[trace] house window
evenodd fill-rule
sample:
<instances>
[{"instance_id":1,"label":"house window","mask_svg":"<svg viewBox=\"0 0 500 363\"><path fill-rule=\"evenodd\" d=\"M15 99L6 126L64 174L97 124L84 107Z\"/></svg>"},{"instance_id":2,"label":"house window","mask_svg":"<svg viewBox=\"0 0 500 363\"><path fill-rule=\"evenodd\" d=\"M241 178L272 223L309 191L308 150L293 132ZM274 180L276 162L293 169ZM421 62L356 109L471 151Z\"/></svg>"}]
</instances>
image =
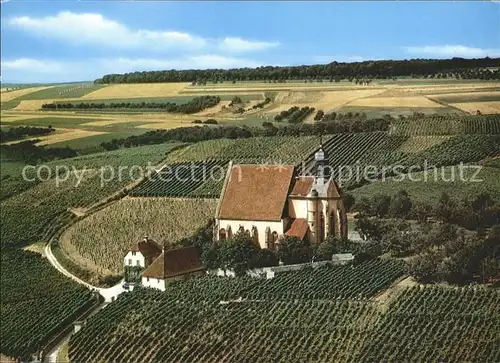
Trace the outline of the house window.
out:
<instances>
[{"instance_id":1,"label":"house window","mask_svg":"<svg viewBox=\"0 0 500 363\"><path fill-rule=\"evenodd\" d=\"M321 211L320 214L320 224L319 228L320 230L319 237L319 241L322 242L325 240L325 218L323 213Z\"/></svg>"},{"instance_id":2,"label":"house window","mask_svg":"<svg viewBox=\"0 0 500 363\"><path fill-rule=\"evenodd\" d=\"M128 265L132 265L132 259L129 259L128 261Z\"/></svg>"},{"instance_id":3,"label":"house window","mask_svg":"<svg viewBox=\"0 0 500 363\"><path fill-rule=\"evenodd\" d=\"M132 253L132 256L136 256L136 252L134 250Z\"/></svg>"},{"instance_id":4,"label":"house window","mask_svg":"<svg viewBox=\"0 0 500 363\"><path fill-rule=\"evenodd\" d=\"M160 283L160 279L157 279L157 283L159 284Z\"/></svg>"},{"instance_id":5,"label":"house window","mask_svg":"<svg viewBox=\"0 0 500 363\"><path fill-rule=\"evenodd\" d=\"M223 227L221 230L220 228L219 235L219 240L225 240L227 238L227 234L225 229Z\"/></svg>"},{"instance_id":6,"label":"house window","mask_svg":"<svg viewBox=\"0 0 500 363\"><path fill-rule=\"evenodd\" d=\"M137 260L136 263L137 266L140 266L140 260Z\"/></svg>"},{"instance_id":7,"label":"house window","mask_svg":"<svg viewBox=\"0 0 500 363\"><path fill-rule=\"evenodd\" d=\"M149 282L149 277L148 278L147 276L146 281Z\"/></svg>"}]
</instances>

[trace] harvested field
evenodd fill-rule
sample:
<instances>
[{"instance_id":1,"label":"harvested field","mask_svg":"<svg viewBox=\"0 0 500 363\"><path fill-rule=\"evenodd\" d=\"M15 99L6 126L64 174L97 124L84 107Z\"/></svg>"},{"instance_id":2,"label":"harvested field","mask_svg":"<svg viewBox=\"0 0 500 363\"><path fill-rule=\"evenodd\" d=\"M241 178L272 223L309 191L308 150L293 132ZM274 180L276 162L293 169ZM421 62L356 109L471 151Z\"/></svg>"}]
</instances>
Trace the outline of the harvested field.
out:
<instances>
[{"instance_id":1,"label":"harvested field","mask_svg":"<svg viewBox=\"0 0 500 363\"><path fill-rule=\"evenodd\" d=\"M47 86L43 87L33 87L6 92L2 92L1 101L2 102L6 102L25 95L38 91L54 87L52 86Z\"/></svg>"},{"instance_id":2,"label":"harvested field","mask_svg":"<svg viewBox=\"0 0 500 363\"><path fill-rule=\"evenodd\" d=\"M221 101L220 103L212 107L208 108L207 108L197 113L193 114L195 116L213 116L221 112L223 107L225 106L227 107L230 103L230 101Z\"/></svg>"},{"instance_id":3,"label":"harvested field","mask_svg":"<svg viewBox=\"0 0 500 363\"><path fill-rule=\"evenodd\" d=\"M37 111L41 109L42 105L47 103L51 103L54 101L50 100L22 100L14 109L13 107L13 111Z\"/></svg>"},{"instance_id":4,"label":"harvested field","mask_svg":"<svg viewBox=\"0 0 500 363\"><path fill-rule=\"evenodd\" d=\"M479 110L483 114L493 114L500 113L500 101L493 101L489 102L472 102L452 103L449 105L458 108L462 110L471 114L475 114Z\"/></svg>"},{"instance_id":5,"label":"harvested field","mask_svg":"<svg viewBox=\"0 0 500 363\"><path fill-rule=\"evenodd\" d=\"M430 108L434 108L445 107L442 105L434 102L423 96L411 96L409 97L374 97L357 99L349 103L349 106L366 107L401 107Z\"/></svg>"},{"instance_id":6,"label":"harvested field","mask_svg":"<svg viewBox=\"0 0 500 363\"><path fill-rule=\"evenodd\" d=\"M105 87L92 92L80 98L80 100L103 99L119 99L132 98L155 97L165 97L178 95L180 91L184 89L189 83L153 83L151 84L118 84Z\"/></svg>"},{"instance_id":7,"label":"harvested field","mask_svg":"<svg viewBox=\"0 0 500 363\"><path fill-rule=\"evenodd\" d=\"M107 126L122 123L127 123L130 121L124 120L113 120L109 119L111 120L95 121L81 124L80 126L87 126L91 127L98 126Z\"/></svg>"},{"instance_id":8,"label":"harvested field","mask_svg":"<svg viewBox=\"0 0 500 363\"><path fill-rule=\"evenodd\" d=\"M57 128L57 133L46 136L36 137L24 139L21 141L34 140L39 138L40 142L36 144L40 146L44 145L48 145L72 140L97 135L105 134L108 132L92 131L77 129L63 129ZM14 144L20 142L19 140L8 142L4 144Z\"/></svg>"}]
</instances>

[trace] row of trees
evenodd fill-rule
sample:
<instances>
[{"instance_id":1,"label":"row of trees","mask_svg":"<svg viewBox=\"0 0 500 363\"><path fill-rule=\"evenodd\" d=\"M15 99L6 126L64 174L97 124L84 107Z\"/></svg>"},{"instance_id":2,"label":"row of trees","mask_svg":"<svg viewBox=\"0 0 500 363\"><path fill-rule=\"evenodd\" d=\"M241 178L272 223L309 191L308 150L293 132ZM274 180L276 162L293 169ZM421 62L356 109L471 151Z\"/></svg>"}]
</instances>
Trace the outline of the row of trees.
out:
<instances>
[{"instance_id":1,"label":"row of trees","mask_svg":"<svg viewBox=\"0 0 500 363\"><path fill-rule=\"evenodd\" d=\"M286 119L290 123L297 123L301 122L309 115L314 112L314 107L308 107L308 106L300 108L298 106L294 106L289 109L281 111L280 114L276 115L274 118L275 121L280 122Z\"/></svg>"},{"instance_id":2,"label":"row of trees","mask_svg":"<svg viewBox=\"0 0 500 363\"><path fill-rule=\"evenodd\" d=\"M17 127L13 127L5 128L0 129L0 142L7 142L22 139L26 137L35 136L40 136L47 135L55 131L55 129L51 127L40 127L22 126Z\"/></svg>"},{"instance_id":3,"label":"row of trees","mask_svg":"<svg viewBox=\"0 0 500 363\"><path fill-rule=\"evenodd\" d=\"M377 131L387 131L391 122L386 119L371 119L365 120L324 122L312 124L290 124L278 127L269 122L264 122L262 127L232 126L199 126L178 128L166 130L161 130L149 131L143 134L131 136L126 138L114 139L109 142L104 142L100 145L106 150L112 150L124 147L132 147L144 145L165 143L171 141L194 142L216 139L227 138L231 139L246 138L260 136L306 136L326 134L370 132Z\"/></svg>"},{"instance_id":4,"label":"row of trees","mask_svg":"<svg viewBox=\"0 0 500 363\"><path fill-rule=\"evenodd\" d=\"M500 72L496 70L483 69L487 67L498 67L499 59L485 57L480 59L469 59L457 58L441 60L425 59L368 61L351 63L345 63L333 62L325 65L295 66L276 67L270 66L253 68L192 70L145 71L122 74L108 74L99 79L95 80L95 83L142 83L165 82L194 82L201 83L209 81L246 81L265 80L272 81L295 80L330 79L334 80L347 79L384 79L402 76L419 77L429 77L433 75L451 75L461 78L500 79Z\"/></svg>"},{"instance_id":5,"label":"row of trees","mask_svg":"<svg viewBox=\"0 0 500 363\"><path fill-rule=\"evenodd\" d=\"M442 193L435 207L423 201L414 202L405 190L400 190L397 194L390 196L386 194L377 194L370 198L364 197L358 200L353 207L354 210L359 212L361 217L396 218L413 219L423 223L427 222L432 217L436 220L446 223L451 223L470 230L481 230L492 227L493 225L500 224L500 201L497 201L487 193L482 193L471 199L465 198L460 202L453 200L447 193Z\"/></svg>"},{"instance_id":6,"label":"row of trees","mask_svg":"<svg viewBox=\"0 0 500 363\"><path fill-rule=\"evenodd\" d=\"M57 110L80 109L96 109L100 110L105 109L157 109L172 113L184 113L188 114L198 112L206 108L212 107L216 105L220 102L220 97L216 96L202 96L200 97L196 97L186 103L180 104L169 102L160 103L156 102L124 102L102 103L89 102L75 103L57 103L43 104L41 108L44 110Z\"/></svg>"},{"instance_id":7,"label":"row of trees","mask_svg":"<svg viewBox=\"0 0 500 363\"><path fill-rule=\"evenodd\" d=\"M10 145L0 145L0 151L3 157L6 159L23 161L30 164L35 164L39 162L57 159L61 159L74 157L78 155L76 151L68 147L61 148L53 147L42 147L34 145L41 140L28 140L22 142Z\"/></svg>"}]
</instances>

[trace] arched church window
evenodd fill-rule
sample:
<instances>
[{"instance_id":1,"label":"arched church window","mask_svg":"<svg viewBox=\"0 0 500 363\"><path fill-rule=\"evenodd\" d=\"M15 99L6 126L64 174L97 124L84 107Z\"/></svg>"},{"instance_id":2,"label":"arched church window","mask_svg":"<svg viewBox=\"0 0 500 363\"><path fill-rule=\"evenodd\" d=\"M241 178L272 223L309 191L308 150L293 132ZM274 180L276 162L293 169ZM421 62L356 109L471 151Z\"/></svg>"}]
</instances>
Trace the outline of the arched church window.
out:
<instances>
[{"instance_id":1,"label":"arched church window","mask_svg":"<svg viewBox=\"0 0 500 363\"><path fill-rule=\"evenodd\" d=\"M245 232L244 226L242 225L240 225L238 231L239 234L243 235Z\"/></svg>"},{"instance_id":2,"label":"arched church window","mask_svg":"<svg viewBox=\"0 0 500 363\"><path fill-rule=\"evenodd\" d=\"M329 224L330 232L329 230L330 235L335 236L336 232L335 233L336 228L335 223L335 217L334 210L332 210L329 215Z\"/></svg>"},{"instance_id":3,"label":"arched church window","mask_svg":"<svg viewBox=\"0 0 500 363\"><path fill-rule=\"evenodd\" d=\"M323 212L320 212L320 217L319 234L319 241L322 242L325 240L325 218Z\"/></svg>"},{"instance_id":4,"label":"arched church window","mask_svg":"<svg viewBox=\"0 0 500 363\"><path fill-rule=\"evenodd\" d=\"M230 225L228 225L226 229L227 233L227 238L230 239L232 238L232 230Z\"/></svg>"},{"instance_id":5,"label":"arched church window","mask_svg":"<svg viewBox=\"0 0 500 363\"><path fill-rule=\"evenodd\" d=\"M252 238L257 245L259 245L259 241L258 230L256 226L253 226L252 229Z\"/></svg>"},{"instance_id":6,"label":"arched church window","mask_svg":"<svg viewBox=\"0 0 500 363\"><path fill-rule=\"evenodd\" d=\"M219 235L219 240L225 240L227 238L227 234L225 229L223 227L221 230L220 228Z\"/></svg>"}]
</instances>

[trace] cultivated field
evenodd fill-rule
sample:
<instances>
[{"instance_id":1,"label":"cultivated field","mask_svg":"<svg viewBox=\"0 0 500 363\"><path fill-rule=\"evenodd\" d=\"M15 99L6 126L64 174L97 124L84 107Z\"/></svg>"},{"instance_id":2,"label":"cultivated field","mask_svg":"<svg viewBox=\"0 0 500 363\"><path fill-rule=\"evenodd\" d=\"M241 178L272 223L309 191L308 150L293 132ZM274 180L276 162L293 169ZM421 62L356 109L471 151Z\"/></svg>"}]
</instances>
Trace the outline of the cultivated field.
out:
<instances>
[{"instance_id":1,"label":"cultivated field","mask_svg":"<svg viewBox=\"0 0 500 363\"><path fill-rule=\"evenodd\" d=\"M110 99L130 98L153 97L166 97L178 95L180 91L184 89L189 84L183 83L152 83L150 84L125 84L111 85L95 91L80 98L83 100Z\"/></svg>"},{"instance_id":2,"label":"cultivated field","mask_svg":"<svg viewBox=\"0 0 500 363\"><path fill-rule=\"evenodd\" d=\"M52 86L48 86L44 87L35 87L25 88L13 91L3 92L2 93L0 98L2 103L7 102L38 91L52 88Z\"/></svg>"},{"instance_id":3,"label":"cultivated field","mask_svg":"<svg viewBox=\"0 0 500 363\"><path fill-rule=\"evenodd\" d=\"M180 238L187 237L195 233L197 229L203 226L215 215L216 200L191 199L187 200L163 198L126 198L112 204L108 207L84 219L68 229L61 237L62 248L67 251L76 250L80 255L98 265L118 273L123 271L123 258L131 244L147 236L162 244L173 246Z\"/></svg>"}]
</instances>

